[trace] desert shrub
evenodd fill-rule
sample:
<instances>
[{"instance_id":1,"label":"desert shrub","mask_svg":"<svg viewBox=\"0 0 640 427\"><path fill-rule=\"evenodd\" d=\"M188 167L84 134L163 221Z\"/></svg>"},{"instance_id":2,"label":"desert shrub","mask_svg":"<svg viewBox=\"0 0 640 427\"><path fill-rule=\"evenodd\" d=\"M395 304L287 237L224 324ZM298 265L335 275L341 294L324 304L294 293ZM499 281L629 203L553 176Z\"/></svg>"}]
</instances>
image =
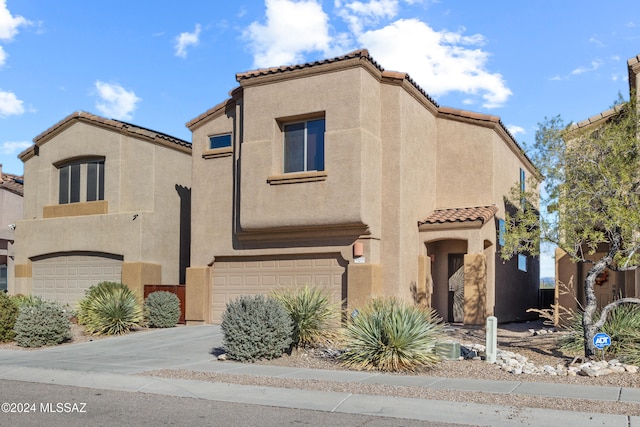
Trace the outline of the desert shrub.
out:
<instances>
[{"instance_id":1,"label":"desert shrub","mask_svg":"<svg viewBox=\"0 0 640 427\"><path fill-rule=\"evenodd\" d=\"M223 333L223 345L229 357L239 361L254 361L258 359L271 359L282 356L284 350L290 346L292 341L293 324L289 315L279 302L273 298L259 295L257 296L242 296L226 305L226 309L222 316L221 328Z\"/></svg>"},{"instance_id":2,"label":"desert shrub","mask_svg":"<svg viewBox=\"0 0 640 427\"><path fill-rule=\"evenodd\" d=\"M607 319L599 332L607 333L611 338L611 346L606 348L605 352L616 357L622 361L635 364L640 364L640 305L634 304L621 304L613 309L609 314ZM582 321L582 313L580 312L571 318L570 323L567 328L567 334L560 340L560 349L565 352L572 355L579 355L584 353L584 341ZM598 317L593 320L597 321Z\"/></svg>"},{"instance_id":3,"label":"desert shrub","mask_svg":"<svg viewBox=\"0 0 640 427\"><path fill-rule=\"evenodd\" d=\"M110 282L102 282L87 289L85 296L78 304L78 322L86 327L87 333L98 335L104 334L108 335L123 334L142 324L144 319L142 306L137 299L135 295L125 284Z\"/></svg>"},{"instance_id":4,"label":"desert shrub","mask_svg":"<svg viewBox=\"0 0 640 427\"><path fill-rule=\"evenodd\" d=\"M21 307L14 327L16 343L23 347L38 347L50 345L57 345L67 340L71 339L71 334L69 317L65 309L60 304L53 302L43 302L33 305L25 304Z\"/></svg>"},{"instance_id":5,"label":"desert shrub","mask_svg":"<svg viewBox=\"0 0 640 427\"><path fill-rule=\"evenodd\" d=\"M390 299L374 299L367 305L353 314L347 324L345 332L346 351L339 357L345 366L356 369L390 371L415 371L420 368L434 366L440 359L435 350L436 341L442 333L443 327L441 320L432 309L405 303L392 298Z\"/></svg>"},{"instance_id":6,"label":"desert shrub","mask_svg":"<svg viewBox=\"0 0 640 427\"><path fill-rule=\"evenodd\" d=\"M10 296L3 292L0 292L0 342L5 342L13 340L15 334L14 329L19 310L17 305Z\"/></svg>"},{"instance_id":7,"label":"desert shrub","mask_svg":"<svg viewBox=\"0 0 640 427\"><path fill-rule=\"evenodd\" d=\"M293 322L292 344L297 347L306 347L315 345L323 341L334 339L336 335L337 320L340 314L340 307L338 303L332 302L329 293L319 288L305 286L296 290L283 289L272 292L272 296L277 299L289 314Z\"/></svg>"},{"instance_id":8,"label":"desert shrub","mask_svg":"<svg viewBox=\"0 0 640 427\"><path fill-rule=\"evenodd\" d=\"M24 306L39 306L44 304L44 300L40 296L19 294L11 297L16 305L20 308Z\"/></svg>"},{"instance_id":9,"label":"desert shrub","mask_svg":"<svg viewBox=\"0 0 640 427\"><path fill-rule=\"evenodd\" d=\"M157 291L149 294L144 303L145 318L147 322L148 326L158 328L174 327L178 323L181 314L179 298L173 293L165 291Z\"/></svg>"}]
</instances>

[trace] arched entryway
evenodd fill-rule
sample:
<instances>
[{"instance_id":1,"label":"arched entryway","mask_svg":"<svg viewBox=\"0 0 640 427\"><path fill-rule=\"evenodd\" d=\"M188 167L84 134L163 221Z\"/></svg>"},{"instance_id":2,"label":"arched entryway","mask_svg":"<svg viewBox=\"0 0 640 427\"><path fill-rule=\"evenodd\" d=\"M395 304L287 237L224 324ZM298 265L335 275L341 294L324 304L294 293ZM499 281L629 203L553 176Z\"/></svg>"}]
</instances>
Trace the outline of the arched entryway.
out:
<instances>
[{"instance_id":1,"label":"arched entryway","mask_svg":"<svg viewBox=\"0 0 640 427\"><path fill-rule=\"evenodd\" d=\"M447 239L427 243L427 253L431 259L431 273L433 284L432 306L445 321L462 323L464 319L464 256L467 252L467 240Z\"/></svg>"}]
</instances>

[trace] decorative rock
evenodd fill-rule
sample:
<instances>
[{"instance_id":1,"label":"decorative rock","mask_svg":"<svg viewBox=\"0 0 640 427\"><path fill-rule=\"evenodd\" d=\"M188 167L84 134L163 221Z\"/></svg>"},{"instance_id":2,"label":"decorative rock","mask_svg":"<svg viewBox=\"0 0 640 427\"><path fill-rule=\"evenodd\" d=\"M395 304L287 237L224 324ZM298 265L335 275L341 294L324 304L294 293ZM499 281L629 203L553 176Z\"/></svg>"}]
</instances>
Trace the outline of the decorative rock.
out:
<instances>
[{"instance_id":1,"label":"decorative rock","mask_svg":"<svg viewBox=\"0 0 640 427\"><path fill-rule=\"evenodd\" d=\"M228 360L226 353L224 353L219 355L218 354L217 360L221 361L225 361Z\"/></svg>"},{"instance_id":2,"label":"decorative rock","mask_svg":"<svg viewBox=\"0 0 640 427\"><path fill-rule=\"evenodd\" d=\"M541 366L537 366L530 362L527 357L510 351L505 351L498 349L497 351L495 364L500 369L515 375L539 375L562 376L575 376L579 375L583 376L596 377L613 374L634 374L638 373L639 367L632 365L622 364L619 360L613 359L610 361L591 361L577 365L566 367L560 364L554 367L549 365ZM485 347L479 344L467 345L463 345L472 352L476 352L479 355L484 353ZM484 360L481 356L471 358L473 360ZM544 333L549 333L554 332L552 329Z\"/></svg>"}]
</instances>

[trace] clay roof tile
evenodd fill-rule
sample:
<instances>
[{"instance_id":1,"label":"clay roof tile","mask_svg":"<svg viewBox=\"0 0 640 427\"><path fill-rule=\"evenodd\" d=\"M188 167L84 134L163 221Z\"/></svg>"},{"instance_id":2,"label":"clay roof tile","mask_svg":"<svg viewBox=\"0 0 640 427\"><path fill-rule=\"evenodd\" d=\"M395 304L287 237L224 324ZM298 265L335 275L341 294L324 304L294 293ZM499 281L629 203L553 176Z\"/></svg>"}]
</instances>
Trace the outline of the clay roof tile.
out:
<instances>
[{"instance_id":1,"label":"clay roof tile","mask_svg":"<svg viewBox=\"0 0 640 427\"><path fill-rule=\"evenodd\" d=\"M488 221L497 213L498 209L496 205L490 205L492 206L468 207L463 208L441 209L436 210L423 221L419 221L419 225L426 224L436 224L460 222L480 221L484 224Z\"/></svg>"}]
</instances>

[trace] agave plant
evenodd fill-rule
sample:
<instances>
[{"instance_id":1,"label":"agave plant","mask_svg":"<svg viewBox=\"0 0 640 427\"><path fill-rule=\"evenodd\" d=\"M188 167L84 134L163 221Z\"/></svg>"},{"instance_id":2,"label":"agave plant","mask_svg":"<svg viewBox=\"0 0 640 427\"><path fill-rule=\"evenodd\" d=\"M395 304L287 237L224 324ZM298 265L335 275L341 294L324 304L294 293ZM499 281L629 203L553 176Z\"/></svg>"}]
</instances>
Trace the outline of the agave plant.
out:
<instances>
[{"instance_id":1,"label":"agave plant","mask_svg":"<svg viewBox=\"0 0 640 427\"><path fill-rule=\"evenodd\" d=\"M435 352L436 341L443 331L443 325L436 313L431 309L405 303L392 298L387 299L374 299L366 306L354 314L346 327L345 336L346 351L339 357L345 366L356 369L390 371L414 371L420 368L433 366L441 359Z\"/></svg>"},{"instance_id":2,"label":"agave plant","mask_svg":"<svg viewBox=\"0 0 640 427\"><path fill-rule=\"evenodd\" d=\"M124 284L109 282L103 282L88 289L84 298L79 302L78 321L86 327L88 333L98 335L104 334L108 335L123 334L144 322L143 308L133 292Z\"/></svg>"},{"instance_id":3,"label":"agave plant","mask_svg":"<svg viewBox=\"0 0 640 427\"><path fill-rule=\"evenodd\" d=\"M329 293L319 288L307 285L294 291L285 289L273 291L272 296L281 303L292 319L294 327L293 334L293 345L297 347L307 347L316 345L322 341L334 339L337 334L340 309L339 303L333 302Z\"/></svg>"}]
</instances>

